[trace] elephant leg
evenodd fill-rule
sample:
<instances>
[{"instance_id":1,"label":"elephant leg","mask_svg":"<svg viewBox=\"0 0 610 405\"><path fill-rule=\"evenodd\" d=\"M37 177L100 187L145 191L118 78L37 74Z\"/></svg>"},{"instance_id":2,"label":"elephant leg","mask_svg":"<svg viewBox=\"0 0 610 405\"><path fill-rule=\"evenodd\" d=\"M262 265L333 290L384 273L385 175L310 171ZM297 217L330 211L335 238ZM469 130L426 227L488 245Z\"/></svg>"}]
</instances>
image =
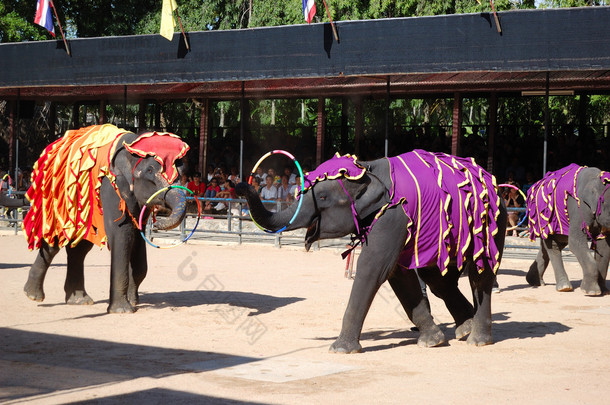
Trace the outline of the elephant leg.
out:
<instances>
[{"instance_id":1,"label":"elephant leg","mask_svg":"<svg viewBox=\"0 0 610 405\"><path fill-rule=\"evenodd\" d=\"M111 255L111 272L109 306L106 310L110 313L132 313L136 311L129 301L127 294L130 278L130 268L131 256L136 236L135 226L127 213L123 213L119 208L120 201L109 180L105 176L102 180L100 192L104 216L104 224L108 240L108 245Z\"/></svg>"},{"instance_id":2,"label":"elephant leg","mask_svg":"<svg viewBox=\"0 0 610 405\"><path fill-rule=\"evenodd\" d=\"M420 330L420 336L418 340L418 345L424 347L432 347L440 345L446 341L443 333L435 323L431 315L429 301L423 294L416 271L412 269L407 269L397 266L395 270L388 280L392 288L412 323ZM434 269L423 269L419 274L435 271Z\"/></svg>"},{"instance_id":3,"label":"elephant leg","mask_svg":"<svg viewBox=\"0 0 610 405\"><path fill-rule=\"evenodd\" d=\"M608 294L609 291L606 285L606 279L609 265L610 261L610 244L608 239L597 240L595 255L598 275L598 284L603 295Z\"/></svg>"},{"instance_id":4,"label":"elephant leg","mask_svg":"<svg viewBox=\"0 0 610 405\"><path fill-rule=\"evenodd\" d=\"M432 293L443 300L446 306L456 323L456 338L461 339L470 334L472 326L472 320L474 313L474 309L472 305L459 289L458 284L460 273L456 265L451 265L445 275L442 275L440 271L437 267L427 269L419 272L420 276L429 287Z\"/></svg>"},{"instance_id":5,"label":"elephant leg","mask_svg":"<svg viewBox=\"0 0 610 405\"><path fill-rule=\"evenodd\" d=\"M578 260L583 272L583 277L580 288L583 291L585 295L596 296L601 295L602 291L599 286L597 261L594 259L588 242L582 231L578 230L573 236L571 227L570 232L570 240L569 238L570 249L574 254Z\"/></svg>"},{"instance_id":6,"label":"elephant leg","mask_svg":"<svg viewBox=\"0 0 610 405\"><path fill-rule=\"evenodd\" d=\"M541 242L548 255L554 272L556 283L556 291L565 292L573 291L572 285L567 275L562 258L562 250L568 245L568 240L566 236L562 235L553 235Z\"/></svg>"},{"instance_id":7,"label":"elephant leg","mask_svg":"<svg viewBox=\"0 0 610 405\"><path fill-rule=\"evenodd\" d=\"M542 239L540 241L541 245L536 258L534 262L530 266L529 270L526 276L526 281L532 286L544 286L545 284L543 276L547 268L550 261L549 259L549 255Z\"/></svg>"},{"instance_id":8,"label":"elephant leg","mask_svg":"<svg viewBox=\"0 0 610 405\"><path fill-rule=\"evenodd\" d=\"M468 344L478 346L486 345L492 343L492 333L491 328L492 324L491 315L491 293L495 276L492 270L486 265L485 269L480 274L473 263L468 263L468 276L473 295L474 309L474 316L472 320L472 329L467 341Z\"/></svg>"},{"instance_id":9,"label":"elephant leg","mask_svg":"<svg viewBox=\"0 0 610 405\"><path fill-rule=\"evenodd\" d=\"M406 216L397 210L393 210L380 217L374 228L368 236L368 241L364 245L357 264L357 271L343 319L341 331L338 338L330 347L330 352L353 353L361 351L361 346L359 341L363 323L375 295L380 287L388 278L391 272L395 267L406 238L407 221ZM415 285L419 285L415 279Z\"/></svg>"},{"instance_id":10,"label":"elephant leg","mask_svg":"<svg viewBox=\"0 0 610 405\"><path fill-rule=\"evenodd\" d=\"M32 265L29 272L28 279L24 287L24 292L29 299L40 302L44 300L45 296L43 288L44 280L48 269L53 259L60 250L60 247L50 246L44 241L42 241L39 251L34 263Z\"/></svg>"},{"instance_id":11,"label":"elephant leg","mask_svg":"<svg viewBox=\"0 0 610 405\"><path fill-rule=\"evenodd\" d=\"M144 240L140 237L139 233L136 233L130 261L130 275L128 291L128 301L135 307L139 302L139 287L147 273L147 265L146 244Z\"/></svg>"},{"instance_id":12,"label":"elephant leg","mask_svg":"<svg viewBox=\"0 0 610 405\"><path fill-rule=\"evenodd\" d=\"M74 247L66 246L67 256L67 272L64 286L65 296L65 300L67 304L78 305L91 305L94 303L93 299L89 296L85 290L84 281L84 260L93 245L90 241L83 240Z\"/></svg>"}]
</instances>

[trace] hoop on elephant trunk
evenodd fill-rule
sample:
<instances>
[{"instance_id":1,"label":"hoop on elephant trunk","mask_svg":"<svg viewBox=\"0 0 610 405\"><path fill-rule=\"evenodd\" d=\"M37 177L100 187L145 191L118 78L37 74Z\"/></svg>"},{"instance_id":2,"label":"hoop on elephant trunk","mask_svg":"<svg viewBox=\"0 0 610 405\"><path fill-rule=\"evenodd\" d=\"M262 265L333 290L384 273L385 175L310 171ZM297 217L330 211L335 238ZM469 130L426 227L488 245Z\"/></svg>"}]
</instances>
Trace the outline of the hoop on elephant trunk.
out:
<instances>
[{"instance_id":1,"label":"hoop on elephant trunk","mask_svg":"<svg viewBox=\"0 0 610 405\"><path fill-rule=\"evenodd\" d=\"M166 246L160 246L153 243L146 237L143 231L143 227L142 220L146 209L151 201L158 195L163 192L167 190L168 191L173 188L183 189L194 195L192 191L186 187L174 185L169 186L161 189L156 192L147 200L140 213L138 223L140 233L146 243L155 248L162 249L167 249L174 248L183 244L191 238L198 226L201 216L201 207L198 199L195 197L198 209L198 215L196 223L189 235L184 239L178 243Z\"/></svg>"},{"instance_id":2,"label":"hoop on elephant trunk","mask_svg":"<svg viewBox=\"0 0 610 405\"><path fill-rule=\"evenodd\" d=\"M503 187L507 187L512 188L518 191L524 199L524 202L527 202L527 198L523 191L519 188L514 185L510 184L501 184L497 186L499 187L497 188ZM522 225L524 221L528 218L527 212L525 212L525 214L521 221L514 226L506 229L507 232L515 230L518 227Z\"/></svg>"},{"instance_id":3,"label":"hoop on elephant trunk","mask_svg":"<svg viewBox=\"0 0 610 405\"><path fill-rule=\"evenodd\" d=\"M281 154L286 156L292 160L297 168L299 175L301 179L301 192L304 188L304 177L302 169L299 163L294 156L290 153L286 151L282 150L273 150L263 155L257 162L253 168L249 177L248 184L251 185L256 171L262 162L268 157L274 154ZM251 211L249 212L251 218L253 222L257 227L265 232L270 233L278 233L284 231L288 225L292 224L296 218L300 210L302 203L302 198L298 198L298 194L294 197L298 199L297 209L288 223L288 224L277 230L273 231L267 229L258 224L252 216Z\"/></svg>"}]
</instances>

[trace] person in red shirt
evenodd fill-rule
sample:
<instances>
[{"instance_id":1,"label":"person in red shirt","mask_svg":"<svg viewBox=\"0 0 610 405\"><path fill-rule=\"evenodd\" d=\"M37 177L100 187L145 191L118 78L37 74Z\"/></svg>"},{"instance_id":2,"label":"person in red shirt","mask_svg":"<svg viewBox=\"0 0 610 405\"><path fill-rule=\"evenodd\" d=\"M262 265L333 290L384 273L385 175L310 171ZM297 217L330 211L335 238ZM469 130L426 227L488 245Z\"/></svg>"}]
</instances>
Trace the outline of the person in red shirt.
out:
<instances>
[{"instance_id":1,"label":"person in red shirt","mask_svg":"<svg viewBox=\"0 0 610 405\"><path fill-rule=\"evenodd\" d=\"M203 197L206 189L205 185L201 180L201 173L198 172L194 174L193 179L192 181L188 183L187 188L192 191L195 197Z\"/></svg>"}]
</instances>

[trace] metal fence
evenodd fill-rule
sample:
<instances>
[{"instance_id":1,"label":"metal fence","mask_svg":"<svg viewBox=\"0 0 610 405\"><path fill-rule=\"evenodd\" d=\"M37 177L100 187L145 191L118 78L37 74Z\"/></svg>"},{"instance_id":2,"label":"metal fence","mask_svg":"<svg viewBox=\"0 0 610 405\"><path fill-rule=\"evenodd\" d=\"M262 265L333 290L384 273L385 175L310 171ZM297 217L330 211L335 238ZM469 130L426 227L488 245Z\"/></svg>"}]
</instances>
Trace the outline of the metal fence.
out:
<instances>
[{"instance_id":1,"label":"metal fence","mask_svg":"<svg viewBox=\"0 0 610 405\"><path fill-rule=\"evenodd\" d=\"M201 218L197 221L198 215L194 198L188 196L186 204L190 203L185 217L178 228L171 230L155 230L150 217L145 236L151 240L155 240L159 244L171 244L189 237L189 240L211 240L219 242L236 243L267 243L279 248L286 245L299 246L303 245L305 230L286 231L277 233L268 233L257 226L250 217L247 210L247 200L240 199L198 198L203 209L207 201L213 204L221 203L225 205L222 210L202 211ZM21 230L23 219L29 207L15 208L7 208L0 206L0 229L14 230L15 236ZM539 245L530 243L526 237L527 227L526 219L515 229L521 237L507 240L506 249L537 249ZM331 247L344 248L352 239L348 236L341 238L321 241L313 246L314 250L323 247ZM292 203L283 201L263 201L267 208L281 211ZM508 208L508 212L517 212L521 215L525 215L526 208ZM522 239L524 243L510 243Z\"/></svg>"}]
</instances>

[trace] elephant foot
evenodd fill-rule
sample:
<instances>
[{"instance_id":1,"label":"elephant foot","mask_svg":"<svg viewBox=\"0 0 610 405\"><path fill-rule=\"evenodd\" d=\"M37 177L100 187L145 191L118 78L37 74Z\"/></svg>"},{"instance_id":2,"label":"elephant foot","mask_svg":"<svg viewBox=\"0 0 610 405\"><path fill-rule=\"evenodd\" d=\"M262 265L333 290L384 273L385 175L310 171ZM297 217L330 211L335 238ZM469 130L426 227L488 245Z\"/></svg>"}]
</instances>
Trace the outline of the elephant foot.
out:
<instances>
[{"instance_id":1,"label":"elephant foot","mask_svg":"<svg viewBox=\"0 0 610 405\"><path fill-rule=\"evenodd\" d=\"M493 343L492 337L490 333L473 332L472 331L467 340L467 344L469 345L478 346L482 346L489 345Z\"/></svg>"},{"instance_id":2,"label":"elephant foot","mask_svg":"<svg viewBox=\"0 0 610 405\"><path fill-rule=\"evenodd\" d=\"M538 271L537 268L530 268L530 269L526 275L526 281L532 286L544 286L545 284Z\"/></svg>"},{"instance_id":3,"label":"elephant foot","mask_svg":"<svg viewBox=\"0 0 610 405\"><path fill-rule=\"evenodd\" d=\"M573 291L573 287L569 281L564 281L566 282L560 282L556 284L556 291L561 292L571 292Z\"/></svg>"},{"instance_id":4,"label":"elephant foot","mask_svg":"<svg viewBox=\"0 0 610 405\"><path fill-rule=\"evenodd\" d=\"M417 345L421 347L434 347L439 346L445 343L446 341L444 334L436 325L428 331L423 331L418 339Z\"/></svg>"},{"instance_id":5,"label":"elephant foot","mask_svg":"<svg viewBox=\"0 0 610 405\"><path fill-rule=\"evenodd\" d=\"M468 319L456 328L456 339L461 340L465 339L471 332L472 330L472 319Z\"/></svg>"},{"instance_id":6,"label":"elephant foot","mask_svg":"<svg viewBox=\"0 0 610 405\"><path fill-rule=\"evenodd\" d=\"M111 301L110 305L108 306L107 311L109 313L134 313L136 310L127 300L123 299L124 300L119 300Z\"/></svg>"},{"instance_id":7,"label":"elephant foot","mask_svg":"<svg viewBox=\"0 0 610 405\"><path fill-rule=\"evenodd\" d=\"M24 287L24 292L27 297L31 300L35 301L40 302L44 301L45 297L44 291L41 287L37 287L33 286L28 282Z\"/></svg>"},{"instance_id":8,"label":"elephant foot","mask_svg":"<svg viewBox=\"0 0 610 405\"><path fill-rule=\"evenodd\" d=\"M84 291L76 291L71 294L66 296L66 304L71 305L92 305L94 304L94 300Z\"/></svg>"},{"instance_id":9,"label":"elephant foot","mask_svg":"<svg viewBox=\"0 0 610 405\"><path fill-rule=\"evenodd\" d=\"M580 287L584 294L588 296L598 296L602 295L602 290L599 285L599 284L596 279L594 282L590 282L583 279L583 280Z\"/></svg>"},{"instance_id":10,"label":"elephant foot","mask_svg":"<svg viewBox=\"0 0 610 405\"><path fill-rule=\"evenodd\" d=\"M139 304L139 294L136 292L129 292L128 295L128 300L131 305L135 307L136 306Z\"/></svg>"},{"instance_id":11,"label":"elephant foot","mask_svg":"<svg viewBox=\"0 0 610 405\"><path fill-rule=\"evenodd\" d=\"M353 341L349 341L340 337L329 347L329 352L333 353L350 354L355 353L359 353L362 351L362 347L357 340Z\"/></svg>"}]
</instances>

